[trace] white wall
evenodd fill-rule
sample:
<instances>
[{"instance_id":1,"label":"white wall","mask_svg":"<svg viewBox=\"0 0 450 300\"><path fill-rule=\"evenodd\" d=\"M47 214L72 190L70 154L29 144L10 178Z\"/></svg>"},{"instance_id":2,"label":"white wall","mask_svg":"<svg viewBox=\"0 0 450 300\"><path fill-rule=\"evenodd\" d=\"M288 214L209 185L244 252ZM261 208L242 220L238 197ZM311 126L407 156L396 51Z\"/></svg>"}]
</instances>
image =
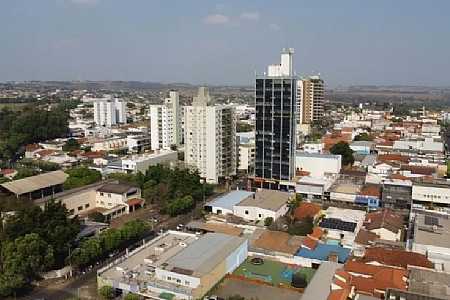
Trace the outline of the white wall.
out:
<instances>
[{"instance_id":1,"label":"white wall","mask_svg":"<svg viewBox=\"0 0 450 300\"><path fill-rule=\"evenodd\" d=\"M310 172L310 176L315 177L323 177L327 173L331 173L336 174L340 172L341 166L341 156L339 155L331 157L327 155L303 155L297 152L296 159L296 169L304 171Z\"/></svg>"},{"instance_id":2,"label":"white wall","mask_svg":"<svg viewBox=\"0 0 450 300\"><path fill-rule=\"evenodd\" d=\"M234 206L233 210L235 215L243 218L247 220L263 220L268 217L274 218L272 219L275 220L282 216L286 214L288 210L288 208L287 204L284 204L277 212L257 207L249 206Z\"/></svg>"},{"instance_id":3,"label":"white wall","mask_svg":"<svg viewBox=\"0 0 450 300\"><path fill-rule=\"evenodd\" d=\"M450 188L443 187L423 186L417 185L413 185L412 190L412 197L413 201L420 201L437 203L450 205Z\"/></svg>"}]
</instances>

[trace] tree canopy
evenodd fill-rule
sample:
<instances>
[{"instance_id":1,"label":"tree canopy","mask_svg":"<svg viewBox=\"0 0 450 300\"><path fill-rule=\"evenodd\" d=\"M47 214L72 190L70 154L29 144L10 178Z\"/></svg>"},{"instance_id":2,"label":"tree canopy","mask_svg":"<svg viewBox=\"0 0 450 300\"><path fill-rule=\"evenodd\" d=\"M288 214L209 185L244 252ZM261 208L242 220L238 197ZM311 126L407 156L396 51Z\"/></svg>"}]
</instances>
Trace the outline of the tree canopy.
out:
<instances>
[{"instance_id":1,"label":"tree canopy","mask_svg":"<svg viewBox=\"0 0 450 300\"><path fill-rule=\"evenodd\" d=\"M71 138L67 140L67 142L63 145L62 150L65 151L69 152L80 149L80 145L76 139Z\"/></svg>"},{"instance_id":2,"label":"tree canopy","mask_svg":"<svg viewBox=\"0 0 450 300\"><path fill-rule=\"evenodd\" d=\"M21 111L16 111L5 108L0 111L0 159L9 160L16 158L20 152L24 151L23 147L27 144L53 139L59 137L65 137L68 133L68 122L69 114L67 109L63 106L59 106L51 110L36 108L27 108Z\"/></svg>"},{"instance_id":3,"label":"tree canopy","mask_svg":"<svg viewBox=\"0 0 450 300\"><path fill-rule=\"evenodd\" d=\"M370 141L374 139L368 134L369 133L364 132L362 133L361 133L356 136L355 135L354 141Z\"/></svg>"},{"instance_id":4,"label":"tree canopy","mask_svg":"<svg viewBox=\"0 0 450 300\"><path fill-rule=\"evenodd\" d=\"M348 143L341 141L331 147L330 151L331 153L337 155L341 155L342 157L342 164L345 165L351 165L354 163L353 152Z\"/></svg>"},{"instance_id":5,"label":"tree canopy","mask_svg":"<svg viewBox=\"0 0 450 300\"><path fill-rule=\"evenodd\" d=\"M101 173L98 171L90 169L86 167L76 167L65 171L69 176L64 184L64 189L70 189L79 187L94 183L100 181L102 177Z\"/></svg>"},{"instance_id":6,"label":"tree canopy","mask_svg":"<svg viewBox=\"0 0 450 300\"><path fill-rule=\"evenodd\" d=\"M80 229L80 226L77 218L70 218L65 207L59 203L51 201L42 209L35 206L26 206L16 211L15 215L6 217L3 221L4 226L0 227L0 242L1 248L0 263L0 296L7 296L17 291L21 290L33 280L37 278L40 272L55 268L62 267L71 247Z\"/></svg>"},{"instance_id":7,"label":"tree canopy","mask_svg":"<svg viewBox=\"0 0 450 300\"><path fill-rule=\"evenodd\" d=\"M198 172L187 169L173 168L161 165L149 167L145 174L140 173L136 174L111 174L110 177L140 187L144 198L149 203L157 204L163 212L167 213L173 216L184 213L190 210L195 206L195 202L202 200L204 195L207 196L212 194L213 188L211 185L201 183L201 179Z\"/></svg>"}]
</instances>

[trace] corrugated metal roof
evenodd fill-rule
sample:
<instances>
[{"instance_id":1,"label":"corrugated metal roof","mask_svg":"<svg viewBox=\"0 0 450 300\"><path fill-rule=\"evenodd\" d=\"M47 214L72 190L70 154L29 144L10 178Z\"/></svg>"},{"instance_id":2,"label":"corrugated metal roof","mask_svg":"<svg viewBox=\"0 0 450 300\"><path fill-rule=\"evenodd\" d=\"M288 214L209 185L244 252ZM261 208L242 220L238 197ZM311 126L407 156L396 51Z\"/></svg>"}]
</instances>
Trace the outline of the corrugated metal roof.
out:
<instances>
[{"instance_id":1,"label":"corrugated metal roof","mask_svg":"<svg viewBox=\"0 0 450 300\"><path fill-rule=\"evenodd\" d=\"M193 276L200 277L208 273L221 262L225 260L232 252L245 242L245 239L233 236L217 233L207 233L198 240L188 246L183 250L168 260L166 270L173 271L180 269L187 271L192 271Z\"/></svg>"},{"instance_id":2,"label":"corrugated metal roof","mask_svg":"<svg viewBox=\"0 0 450 300\"><path fill-rule=\"evenodd\" d=\"M13 193L17 195L20 195L32 192L41 189L49 187L56 185L62 184L67 180L68 175L62 171L58 170L47 173L42 174L21 179L1 184L1 186Z\"/></svg>"},{"instance_id":3,"label":"corrugated metal roof","mask_svg":"<svg viewBox=\"0 0 450 300\"><path fill-rule=\"evenodd\" d=\"M206 206L217 207L223 208L224 209L233 210L233 206L236 205L248 197L254 194L253 192L244 191L240 190L235 190L237 191L232 191L223 196L218 198L211 202L206 204Z\"/></svg>"}]
</instances>

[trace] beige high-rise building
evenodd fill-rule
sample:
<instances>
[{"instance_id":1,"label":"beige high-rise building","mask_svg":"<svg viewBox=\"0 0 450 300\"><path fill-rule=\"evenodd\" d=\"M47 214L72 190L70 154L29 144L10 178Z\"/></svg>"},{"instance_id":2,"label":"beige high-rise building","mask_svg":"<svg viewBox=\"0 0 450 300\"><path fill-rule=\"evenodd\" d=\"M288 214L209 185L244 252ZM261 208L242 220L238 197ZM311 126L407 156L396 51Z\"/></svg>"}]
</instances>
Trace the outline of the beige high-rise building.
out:
<instances>
[{"instance_id":1,"label":"beige high-rise building","mask_svg":"<svg viewBox=\"0 0 450 300\"><path fill-rule=\"evenodd\" d=\"M185 129L184 133L185 139L185 161L187 165L198 169L200 176L205 178L208 183L217 183L220 178L228 177L236 174L236 124L235 107L227 105L217 105L211 106L207 104L211 101L207 87L200 87L198 94L194 99L191 106L185 106L184 111Z\"/></svg>"},{"instance_id":2,"label":"beige high-rise building","mask_svg":"<svg viewBox=\"0 0 450 300\"><path fill-rule=\"evenodd\" d=\"M297 105L298 105L297 110L297 123L301 125L304 124L310 124L321 119L324 114L324 82L319 75L309 76L309 77L300 79L298 82Z\"/></svg>"}]
</instances>

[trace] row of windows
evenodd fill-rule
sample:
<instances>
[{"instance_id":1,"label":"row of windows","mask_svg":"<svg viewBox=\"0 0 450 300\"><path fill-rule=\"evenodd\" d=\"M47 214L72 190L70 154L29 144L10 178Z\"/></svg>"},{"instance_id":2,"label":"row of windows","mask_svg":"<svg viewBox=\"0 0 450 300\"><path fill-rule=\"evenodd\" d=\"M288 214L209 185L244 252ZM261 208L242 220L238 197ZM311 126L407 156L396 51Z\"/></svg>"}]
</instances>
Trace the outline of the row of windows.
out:
<instances>
[{"instance_id":1,"label":"row of windows","mask_svg":"<svg viewBox=\"0 0 450 300\"><path fill-rule=\"evenodd\" d=\"M174 278L170 276L167 276L166 280L167 279L169 281L174 281L178 283L179 284L183 283L182 282L182 280L177 278ZM190 282L186 280L184 281L184 285L190 286Z\"/></svg>"}]
</instances>

